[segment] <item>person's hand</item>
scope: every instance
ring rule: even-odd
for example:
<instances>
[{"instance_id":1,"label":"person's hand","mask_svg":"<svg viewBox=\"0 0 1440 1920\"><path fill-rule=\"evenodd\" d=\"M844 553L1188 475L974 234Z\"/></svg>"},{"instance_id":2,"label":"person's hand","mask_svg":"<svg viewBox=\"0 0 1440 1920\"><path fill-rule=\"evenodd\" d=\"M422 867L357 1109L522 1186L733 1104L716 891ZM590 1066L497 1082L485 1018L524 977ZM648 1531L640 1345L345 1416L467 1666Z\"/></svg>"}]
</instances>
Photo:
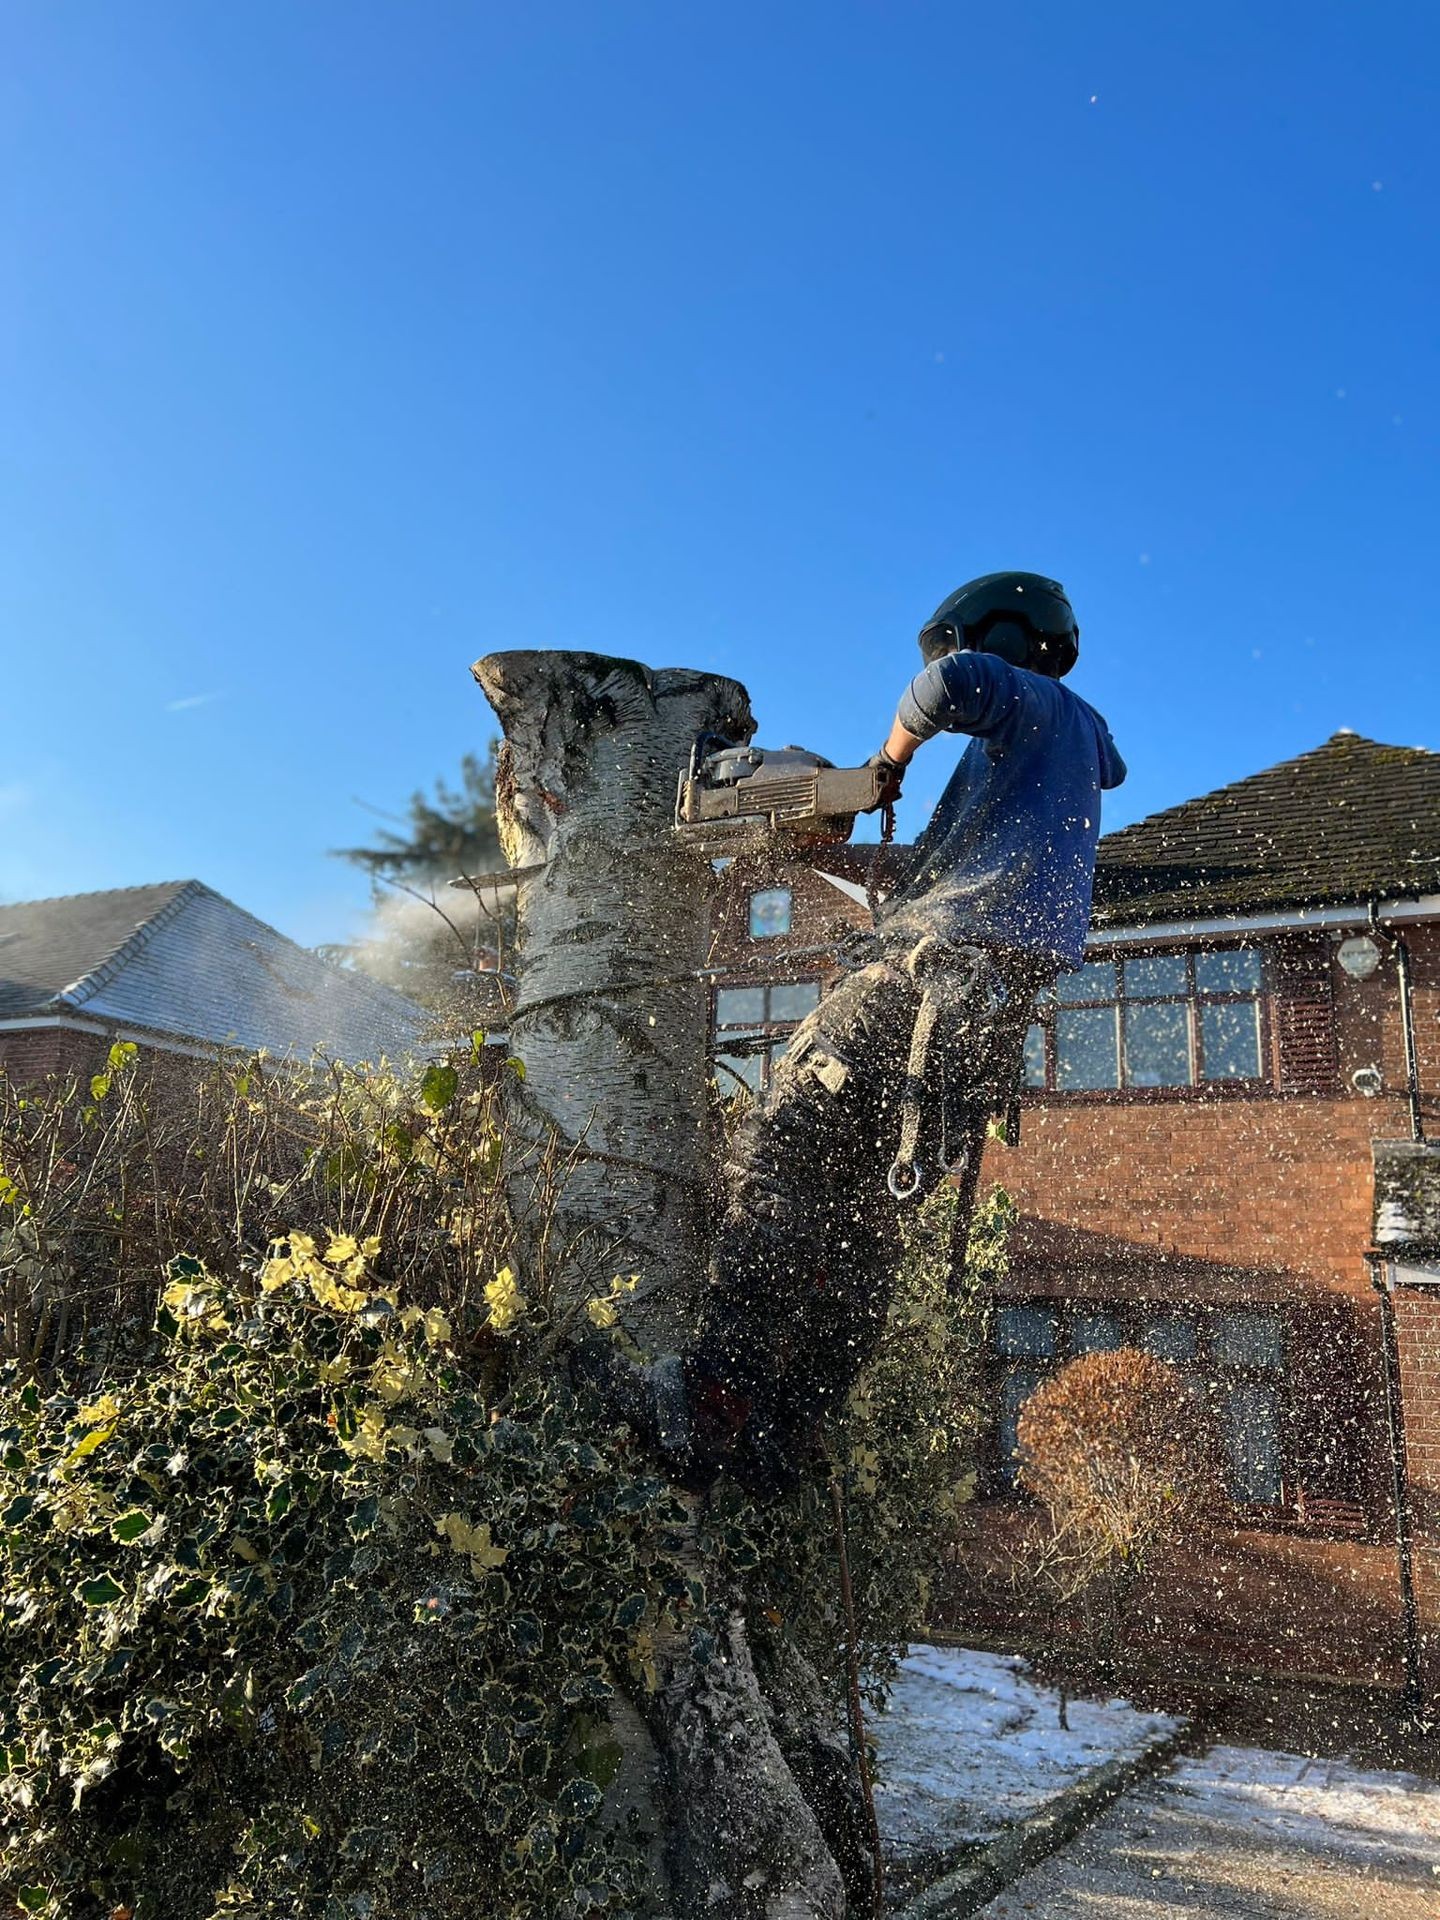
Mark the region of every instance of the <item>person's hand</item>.
<instances>
[{"instance_id":1,"label":"person's hand","mask_svg":"<svg viewBox=\"0 0 1440 1920\"><path fill-rule=\"evenodd\" d=\"M881 784L879 796L873 804L863 811L872 812L886 806L893 806L900 796L904 777L904 767L882 749L870 757L865 764L869 768L877 769L881 774Z\"/></svg>"}]
</instances>

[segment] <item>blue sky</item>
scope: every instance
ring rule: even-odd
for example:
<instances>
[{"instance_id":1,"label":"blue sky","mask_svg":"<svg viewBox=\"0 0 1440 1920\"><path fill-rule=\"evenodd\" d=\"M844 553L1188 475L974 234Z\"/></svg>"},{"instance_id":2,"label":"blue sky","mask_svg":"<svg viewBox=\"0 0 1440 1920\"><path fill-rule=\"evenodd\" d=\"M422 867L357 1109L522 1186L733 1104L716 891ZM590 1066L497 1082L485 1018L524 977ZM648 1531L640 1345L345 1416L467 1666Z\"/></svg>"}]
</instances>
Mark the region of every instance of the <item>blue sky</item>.
<instances>
[{"instance_id":1,"label":"blue sky","mask_svg":"<svg viewBox=\"0 0 1440 1920\"><path fill-rule=\"evenodd\" d=\"M0 898L197 875L302 940L344 937L364 906L365 882L326 855L372 828L356 799L394 808L492 730L468 663L501 645L582 646L734 672L749 684L765 737L860 759L883 737L924 615L965 577L1012 564L1063 578L1085 630L1076 686L1106 711L1133 773L1106 816L1112 826L1315 745L1338 726L1440 749L1435 586L1439 152L1430 115L1440 16L1430 5L1034 3L749 4L249 0L243 5L7 0L0 12L0 644L4 653ZM954 756L942 741L916 763L902 827L918 827Z\"/></svg>"}]
</instances>

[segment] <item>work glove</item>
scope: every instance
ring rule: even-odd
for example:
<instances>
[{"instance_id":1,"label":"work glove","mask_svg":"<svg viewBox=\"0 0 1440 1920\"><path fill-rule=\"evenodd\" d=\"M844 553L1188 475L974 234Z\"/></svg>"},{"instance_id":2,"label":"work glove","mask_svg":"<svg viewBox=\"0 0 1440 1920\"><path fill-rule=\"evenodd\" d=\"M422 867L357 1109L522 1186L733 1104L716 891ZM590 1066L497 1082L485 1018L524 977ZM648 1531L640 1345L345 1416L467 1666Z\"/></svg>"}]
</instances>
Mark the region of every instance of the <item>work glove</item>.
<instances>
[{"instance_id":1,"label":"work glove","mask_svg":"<svg viewBox=\"0 0 1440 1920\"><path fill-rule=\"evenodd\" d=\"M872 812L887 806L893 806L900 796L904 777L904 768L881 750L870 757L865 763L866 767L878 769L882 775L880 794L876 801L863 811Z\"/></svg>"}]
</instances>

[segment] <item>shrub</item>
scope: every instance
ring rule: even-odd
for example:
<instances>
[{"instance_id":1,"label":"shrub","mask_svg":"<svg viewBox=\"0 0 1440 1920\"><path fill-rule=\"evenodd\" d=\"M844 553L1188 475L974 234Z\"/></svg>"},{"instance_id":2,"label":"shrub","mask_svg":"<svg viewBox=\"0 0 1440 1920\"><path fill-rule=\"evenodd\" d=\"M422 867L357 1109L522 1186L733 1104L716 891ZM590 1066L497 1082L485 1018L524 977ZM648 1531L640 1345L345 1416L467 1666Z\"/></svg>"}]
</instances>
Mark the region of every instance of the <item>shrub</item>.
<instances>
[{"instance_id":1,"label":"shrub","mask_svg":"<svg viewBox=\"0 0 1440 1920\"><path fill-rule=\"evenodd\" d=\"M603 1830L594 1819L617 1757L603 1703L645 1664L647 1640L660 1618L703 1618L703 1597L666 1553L674 1498L617 1437L589 1424L556 1379L529 1373L498 1394L438 1310L404 1309L367 1271L375 1251L340 1236L323 1255L293 1234L250 1295L225 1287L190 1259L172 1262L155 1354L90 1397L13 1381L3 1397L5 1638L0 1670L6 1875L28 1912L208 1920L210 1915L541 1916L628 1910L642 1888L642 1857L632 1837Z\"/></svg>"},{"instance_id":2,"label":"shrub","mask_svg":"<svg viewBox=\"0 0 1440 1920\"><path fill-rule=\"evenodd\" d=\"M706 1586L742 1598L755 1631L795 1640L839 1683L839 1630L830 1507L822 1484L763 1514L722 1490L696 1556L676 1551L682 1510L625 1431L571 1392L555 1354L567 1330L552 1293L545 1231L526 1232L534 1270L519 1273L499 1178L507 1143L502 1100L472 1055L407 1078L382 1069L299 1077L254 1061L160 1093L122 1053L93 1085L0 1096L0 1273L12 1354L0 1391L4 1641L0 1643L0 1904L74 1920L282 1920L556 1920L561 1914L634 1912L645 1903L645 1837L601 1802L620 1755L608 1702L651 1686L656 1632L680 1625L703 1661L714 1628ZM973 1405L974 1300L946 1287L954 1198L940 1197L914 1228L888 1337L832 1442L846 1468L861 1637L878 1673L919 1618L938 1531L966 1484ZM540 1228L566 1169L556 1157L524 1148ZM992 1202L974 1244L981 1264L1001 1258L1005 1208ZM604 1325L626 1283L597 1273L590 1317Z\"/></svg>"},{"instance_id":3,"label":"shrub","mask_svg":"<svg viewBox=\"0 0 1440 1920\"><path fill-rule=\"evenodd\" d=\"M1079 1602L1085 1640L1102 1676L1107 1673L1135 1586L1158 1547L1209 1520L1223 1501L1217 1442L1208 1412L1200 1397L1168 1363L1136 1348L1088 1354L1071 1362L1035 1389L1021 1410L1018 1425L1021 1485L1042 1503L1046 1525L1030 1546L1030 1572L1061 1602Z\"/></svg>"}]
</instances>

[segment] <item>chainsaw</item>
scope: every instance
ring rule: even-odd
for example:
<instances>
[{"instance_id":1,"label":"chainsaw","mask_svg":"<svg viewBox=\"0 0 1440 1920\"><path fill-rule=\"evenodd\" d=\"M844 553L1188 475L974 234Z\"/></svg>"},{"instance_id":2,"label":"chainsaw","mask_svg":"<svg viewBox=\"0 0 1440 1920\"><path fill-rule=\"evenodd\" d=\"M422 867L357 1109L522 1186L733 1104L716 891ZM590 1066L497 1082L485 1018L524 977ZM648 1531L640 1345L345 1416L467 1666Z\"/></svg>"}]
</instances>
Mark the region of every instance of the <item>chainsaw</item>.
<instances>
[{"instance_id":1,"label":"chainsaw","mask_svg":"<svg viewBox=\"0 0 1440 1920\"><path fill-rule=\"evenodd\" d=\"M715 734L700 734L692 747L689 762L678 779L674 824L677 835L706 855L724 855L775 839L836 844L849 840L859 813L881 808L885 777L877 767L840 768L817 754L793 745L773 750L737 743ZM881 837L888 842L894 834L893 806L884 804Z\"/></svg>"}]
</instances>

